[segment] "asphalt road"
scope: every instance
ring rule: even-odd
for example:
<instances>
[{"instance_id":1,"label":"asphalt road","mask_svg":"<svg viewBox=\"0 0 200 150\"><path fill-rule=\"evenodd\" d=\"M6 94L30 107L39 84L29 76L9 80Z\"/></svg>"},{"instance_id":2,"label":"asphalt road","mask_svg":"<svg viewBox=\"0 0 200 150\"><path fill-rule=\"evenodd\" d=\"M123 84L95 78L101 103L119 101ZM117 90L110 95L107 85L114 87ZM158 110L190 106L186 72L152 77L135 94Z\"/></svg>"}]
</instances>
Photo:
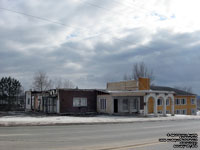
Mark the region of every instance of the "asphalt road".
<instances>
[{"instance_id":1,"label":"asphalt road","mask_svg":"<svg viewBox=\"0 0 200 150\"><path fill-rule=\"evenodd\" d=\"M0 150L85 150L136 150L161 150L159 149L168 150L173 150L173 143L159 142L159 138L167 138L166 133L196 133L200 135L200 120L186 120L184 121L172 121L152 122L134 123L112 124L90 125L78 125L56 126L36 126L14 127L0 127ZM200 142L198 139L198 148L193 148L192 150L200 149ZM179 148L176 149L179 150Z\"/></svg>"}]
</instances>

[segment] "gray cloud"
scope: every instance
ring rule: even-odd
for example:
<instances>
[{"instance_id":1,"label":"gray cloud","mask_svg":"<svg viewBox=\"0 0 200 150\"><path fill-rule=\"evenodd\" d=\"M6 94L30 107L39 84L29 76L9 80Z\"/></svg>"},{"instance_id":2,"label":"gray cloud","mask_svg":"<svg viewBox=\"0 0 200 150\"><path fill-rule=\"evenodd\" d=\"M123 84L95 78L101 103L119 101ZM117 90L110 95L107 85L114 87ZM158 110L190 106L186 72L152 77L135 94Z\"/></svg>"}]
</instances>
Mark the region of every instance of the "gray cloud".
<instances>
[{"instance_id":1,"label":"gray cloud","mask_svg":"<svg viewBox=\"0 0 200 150\"><path fill-rule=\"evenodd\" d=\"M143 27L131 27L118 30L124 37L118 37L110 32L98 36L94 38L82 40L77 39L80 35L84 34L80 39L84 39L86 32L81 30L84 28L88 31L86 35L93 31L97 34L108 26L107 24L97 24L105 21L104 15L110 16L110 13L83 3L77 5L72 2L61 3L55 4L55 1L42 2L36 1L25 2L22 0L17 2L8 1L0 1L0 4L5 7L10 6L16 9L45 17L56 18L67 25L71 25L73 27L60 26L49 22L41 21L19 15L6 12L0 15L1 19L0 24L0 77L5 76L12 76L18 78L27 89L31 87L32 79L35 72L39 70L43 70L48 73L50 78L60 77L71 80L81 88L105 88L108 81L115 81L122 80L125 73L131 73L132 66L135 62L144 61L149 67L153 69L156 77L155 84L171 86L192 86L194 91L199 95L200 87L199 73L200 59L200 32L182 33L175 32L169 29L157 29L155 33ZM100 3L102 7L112 8L112 3L104 1ZM106 40L107 35L110 35L110 39ZM98 1L93 2L100 5ZM148 42L144 43L145 39Z\"/></svg>"}]
</instances>

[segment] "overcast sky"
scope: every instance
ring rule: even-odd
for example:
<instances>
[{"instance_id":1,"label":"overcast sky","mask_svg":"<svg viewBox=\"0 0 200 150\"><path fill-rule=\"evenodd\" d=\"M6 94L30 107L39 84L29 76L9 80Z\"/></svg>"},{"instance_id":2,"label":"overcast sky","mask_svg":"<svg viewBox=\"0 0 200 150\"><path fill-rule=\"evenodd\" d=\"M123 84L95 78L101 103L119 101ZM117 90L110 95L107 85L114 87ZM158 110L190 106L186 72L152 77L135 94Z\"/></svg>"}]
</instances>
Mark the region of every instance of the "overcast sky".
<instances>
[{"instance_id":1,"label":"overcast sky","mask_svg":"<svg viewBox=\"0 0 200 150\"><path fill-rule=\"evenodd\" d=\"M108 81L117 81L122 80L125 73L130 74L134 63L144 61L149 68L153 69L156 78L154 84L164 86L188 86L192 87L194 93L200 94L200 21L199 17L200 11L199 7L200 5L200 0L92 0L61 0L57 1L53 0L0 0L0 77L7 76L11 76L18 79L26 89L31 88L34 73L40 70L45 71L51 79L61 78L70 80L80 88L105 88Z\"/></svg>"}]
</instances>

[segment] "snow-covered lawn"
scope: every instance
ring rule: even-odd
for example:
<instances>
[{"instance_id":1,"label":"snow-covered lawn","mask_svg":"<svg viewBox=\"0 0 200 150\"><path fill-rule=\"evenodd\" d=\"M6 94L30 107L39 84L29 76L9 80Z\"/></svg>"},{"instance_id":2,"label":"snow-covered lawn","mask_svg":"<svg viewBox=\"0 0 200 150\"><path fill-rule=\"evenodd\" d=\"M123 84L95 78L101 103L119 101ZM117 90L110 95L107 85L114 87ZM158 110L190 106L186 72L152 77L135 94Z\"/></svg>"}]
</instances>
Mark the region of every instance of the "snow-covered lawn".
<instances>
[{"instance_id":1,"label":"snow-covered lawn","mask_svg":"<svg viewBox=\"0 0 200 150\"><path fill-rule=\"evenodd\" d=\"M177 115L173 116L169 115L166 117L143 117L123 116L112 116L100 115L98 116L93 117L89 117L83 116L85 117L64 116L43 116L39 117L21 116L6 116L0 117L0 126L5 126L24 125L50 125L69 124L74 124L101 123L109 123L128 122L135 122L154 121L174 120L182 120L195 119L199 119L200 121L200 115L196 116L188 115Z\"/></svg>"}]
</instances>

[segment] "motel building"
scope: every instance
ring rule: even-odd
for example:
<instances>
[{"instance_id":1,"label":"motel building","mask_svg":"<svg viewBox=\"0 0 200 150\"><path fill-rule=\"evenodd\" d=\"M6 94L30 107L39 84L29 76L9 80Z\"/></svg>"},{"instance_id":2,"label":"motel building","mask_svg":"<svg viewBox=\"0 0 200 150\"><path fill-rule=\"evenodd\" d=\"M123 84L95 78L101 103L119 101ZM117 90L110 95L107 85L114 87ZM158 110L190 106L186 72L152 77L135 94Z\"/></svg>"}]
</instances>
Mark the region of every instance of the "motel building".
<instances>
[{"instance_id":1,"label":"motel building","mask_svg":"<svg viewBox=\"0 0 200 150\"><path fill-rule=\"evenodd\" d=\"M97 95L97 112L103 113L114 114L122 114L142 115L147 116L152 114L156 116L161 115L172 114L170 115L179 114L192 115L196 115L197 108L196 101L196 96L197 95L173 88L160 86L150 86L150 80L147 78L139 78L138 82L133 80L127 81L115 82L107 83L107 88L104 92L107 94Z\"/></svg>"},{"instance_id":2,"label":"motel building","mask_svg":"<svg viewBox=\"0 0 200 150\"><path fill-rule=\"evenodd\" d=\"M133 80L127 81L115 82L107 83L106 89L54 89L46 91L41 92L35 91L26 91L26 103L25 105L26 111L34 111L46 113L63 114L97 114L124 115L131 115L135 116L140 115L142 116L155 115L155 116L171 114L171 115L178 114L192 115L196 115L197 107L197 101L196 96L197 95L173 88L160 86L150 86L150 80L147 78L139 78L138 81Z\"/></svg>"}]
</instances>

